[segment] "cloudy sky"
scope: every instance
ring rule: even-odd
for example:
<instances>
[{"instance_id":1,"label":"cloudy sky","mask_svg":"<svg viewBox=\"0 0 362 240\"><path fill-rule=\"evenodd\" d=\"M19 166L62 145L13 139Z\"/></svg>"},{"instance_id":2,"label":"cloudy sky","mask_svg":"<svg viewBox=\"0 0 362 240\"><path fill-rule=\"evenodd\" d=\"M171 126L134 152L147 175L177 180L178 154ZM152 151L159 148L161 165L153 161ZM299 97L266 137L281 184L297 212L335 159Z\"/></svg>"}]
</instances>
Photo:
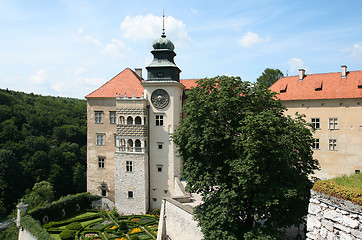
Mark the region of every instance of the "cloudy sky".
<instances>
[{"instance_id":1,"label":"cloudy sky","mask_svg":"<svg viewBox=\"0 0 362 240\"><path fill-rule=\"evenodd\" d=\"M187 0L182 1L96 0L0 0L0 88L38 94L82 98L100 86L127 67L132 69L142 67L146 78L145 67L152 61L152 42L162 33L162 10L166 13L165 24L167 37L175 43L176 63L182 71L181 78L201 78L222 75L241 76L243 80L255 81L266 68L278 68L286 75L297 75L298 68L306 68L306 74L340 71L340 65L347 65L349 70L362 70L362 0L330 0L326 1L294 0L263 0L217 1Z\"/></svg>"}]
</instances>

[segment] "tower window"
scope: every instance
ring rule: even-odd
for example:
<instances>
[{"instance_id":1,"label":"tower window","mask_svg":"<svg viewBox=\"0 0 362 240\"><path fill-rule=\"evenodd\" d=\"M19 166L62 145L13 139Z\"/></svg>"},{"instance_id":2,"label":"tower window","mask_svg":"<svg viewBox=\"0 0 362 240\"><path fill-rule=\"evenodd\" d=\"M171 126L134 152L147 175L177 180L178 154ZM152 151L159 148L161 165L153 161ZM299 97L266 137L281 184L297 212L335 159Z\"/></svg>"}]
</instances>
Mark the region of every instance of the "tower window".
<instances>
[{"instance_id":1,"label":"tower window","mask_svg":"<svg viewBox=\"0 0 362 240\"><path fill-rule=\"evenodd\" d=\"M156 126L163 126L163 122L164 116L162 115L156 115Z\"/></svg>"},{"instance_id":2,"label":"tower window","mask_svg":"<svg viewBox=\"0 0 362 240\"><path fill-rule=\"evenodd\" d=\"M103 123L103 112L101 111L95 111L95 123Z\"/></svg>"},{"instance_id":3,"label":"tower window","mask_svg":"<svg viewBox=\"0 0 362 240\"><path fill-rule=\"evenodd\" d=\"M157 166L157 170L158 172L162 172L162 170L163 166L161 165L157 165L156 168Z\"/></svg>"},{"instance_id":4,"label":"tower window","mask_svg":"<svg viewBox=\"0 0 362 240\"><path fill-rule=\"evenodd\" d=\"M98 167L100 168L104 168L105 166L105 157L98 157Z\"/></svg>"},{"instance_id":5,"label":"tower window","mask_svg":"<svg viewBox=\"0 0 362 240\"><path fill-rule=\"evenodd\" d=\"M133 170L133 162L131 161L126 161L126 171L128 172L132 172Z\"/></svg>"},{"instance_id":6,"label":"tower window","mask_svg":"<svg viewBox=\"0 0 362 240\"><path fill-rule=\"evenodd\" d=\"M158 149L162 149L163 147L163 143L162 142L158 142L157 145L158 145Z\"/></svg>"},{"instance_id":7,"label":"tower window","mask_svg":"<svg viewBox=\"0 0 362 240\"><path fill-rule=\"evenodd\" d=\"M158 78L163 78L164 77L164 73L162 72L158 72L157 75Z\"/></svg>"},{"instance_id":8,"label":"tower window","mask_svg":"<svg viewBox=\"0 0 362 240\"><path fill-rule=\"evenodd\" d=\"M133 191L128 191L128 198L133 198Z\"/></svg>"},{"instance_id":9,"label":"tower window","mask_svg":"<svg viewBox=\"0 0 362 240\"><path fill-rule=\"evenodd\" d=\"M102 190L102 196L104 196L105 198L106 194L106 190L102 189L101 192Z\"/></svg>"},{"instance_id":10,"label":"tower window","mask_svg":"<svg viewBox=\"0 0 362 240\"><path fill-rule=\"evenodd\" d=\"M137 125L141 125L142 121L141 123L141 117L137 116L135 119L135 124Z\"/></svg>"}]
</instances>

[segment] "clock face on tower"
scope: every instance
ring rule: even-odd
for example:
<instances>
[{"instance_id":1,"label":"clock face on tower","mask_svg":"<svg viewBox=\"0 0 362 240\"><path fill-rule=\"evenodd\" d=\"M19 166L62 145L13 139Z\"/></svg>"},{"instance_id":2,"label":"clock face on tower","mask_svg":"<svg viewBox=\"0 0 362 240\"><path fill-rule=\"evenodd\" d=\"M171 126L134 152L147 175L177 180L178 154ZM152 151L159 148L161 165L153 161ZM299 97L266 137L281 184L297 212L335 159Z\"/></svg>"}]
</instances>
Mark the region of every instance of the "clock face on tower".
<instances>
[{"instance_id":1,"label":"clock face on tower","mask_svg":"<svg viewBox=\"0 0 362 240\"><path fill-rule=\"evenodd\" d=\"M168 93L164 90L162 89L158 89L154 91L151 96L151 101L154 107L158 108L159 109L165 108L168 104L170 100Z\"/></svg>"}]
</instances>

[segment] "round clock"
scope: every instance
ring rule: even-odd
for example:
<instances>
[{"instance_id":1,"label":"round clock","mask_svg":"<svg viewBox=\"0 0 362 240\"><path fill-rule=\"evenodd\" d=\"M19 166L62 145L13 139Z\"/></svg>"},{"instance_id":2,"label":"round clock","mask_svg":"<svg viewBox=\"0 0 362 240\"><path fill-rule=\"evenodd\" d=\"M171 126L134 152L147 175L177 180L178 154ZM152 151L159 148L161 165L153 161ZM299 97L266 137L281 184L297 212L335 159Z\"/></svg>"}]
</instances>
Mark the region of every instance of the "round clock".
<instances>
[{"instance_id":1,"label":"round clock","mask_svg":"<svg viewBox=\"0 0 362 240\"><path fill-rule=\"evenodd\" d=\"M168 93L164 90L162 89L158 89L154 91L151 96L151 101L154 107L158 108L159 109L165 108L168 104L170 100Z\"/></svg>"}]
</instances>

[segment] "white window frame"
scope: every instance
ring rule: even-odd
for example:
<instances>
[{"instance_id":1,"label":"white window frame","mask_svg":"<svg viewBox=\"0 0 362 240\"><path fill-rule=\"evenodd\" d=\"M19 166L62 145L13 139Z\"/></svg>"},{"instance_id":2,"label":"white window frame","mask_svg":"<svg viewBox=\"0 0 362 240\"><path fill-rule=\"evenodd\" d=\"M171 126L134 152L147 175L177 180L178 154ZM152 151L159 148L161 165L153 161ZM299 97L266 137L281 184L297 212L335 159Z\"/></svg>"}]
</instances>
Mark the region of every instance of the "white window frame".
<instances>
[{"instance_id":1,"label":"white window frame","mask_svg":"<svg viewBox=\"0 0 362 240\"><path fill-rule=\"evenodd\" d=\"M126 172L133 172L133 162L131 161L126 161Z\"/></svg>"},{"instance_id":2,"label":"white window frame","mask_svg":"<svg viewBox=\"0 0 362 240\"><path fill-rule=\"evenodd\" d=\"M116 111L109 111L109 115L110 123L112 124L116 124L116 118L117 120L116 115Z\"/></svg>"},{"instance_id":3,"label":"white window frame","mask_svg":"<svg viewBox=\"0 0 362 240\"><path fill-rule=\"evenodd\" d=\"M314 141L312 147L313 150L320 150L320 139L318 138L314 138Z\"/></svg>"},{"instance_id":4,"label":"white window frame","mask_svg":"<svg viewBox=\"0 0 362 240\"><path fill-rule=\"evenodd\" d=\"M336 151L338 150L337 139L329 139L328 148L329 151Z\"/></svg>"},{"instance_id":5,"label":"white window frame","mask_svg":"<svg viewBox=\"0 0 362 240\"><path fill-rule=\"evenodd\" d=\"M94 120L96 124L102 124L103 122L103 111L96 111L94 112L95 114Z\"/></svg>"},{"instance_id":6,"label":"white window frame","mask_svg":"<svg viewBox=\"0 0 362 240\"><path fill-rule=\"evenodd\" d=\"M101 156L98 156L98 168L100 169L104 169L105 167L105 157Z\"/></svg>"},{"instance_id":7,"label":"white window frame","mask_svg":"<svg viewBox=\"0 0 362 240\"><path fill-rule=\"evenodd\" d=\"M156 126L163 126L164 122L164 115L162 114L157 114L156 117Z\"/></svg>"},{"instance_id":8,"label":"white window frame","mask_svg":"<svg viewBox=\"0 0 362 240\"><path fill-rule=\"evenodd\" d=\"M338 118L329 118L328 121L328 129L331 130L337 130L339 129L339 125Z\"/></svg>"},{"instance_id":9,"label":"white window frame","mask_svg":"<svg viewBox=\"0 0 362 240\"><path fill-rule=\"evenodd\" d=\"M321 123L320 118L311 118L312 128L315 129L321 129ZM318 128L317 126L318 124Z\"/></svg>"},{"instance_id":10,"label":"white window frame","mask_svg":"<svg viewBox=\"0 0 362 240\"><path fill-rule=\"evenodd\" d=\"M105 134L103 133L97 133L96 136L96 145L98 146L102 146L106 145L104 143L104 138Z\"/></svg>"}]
</instances>

